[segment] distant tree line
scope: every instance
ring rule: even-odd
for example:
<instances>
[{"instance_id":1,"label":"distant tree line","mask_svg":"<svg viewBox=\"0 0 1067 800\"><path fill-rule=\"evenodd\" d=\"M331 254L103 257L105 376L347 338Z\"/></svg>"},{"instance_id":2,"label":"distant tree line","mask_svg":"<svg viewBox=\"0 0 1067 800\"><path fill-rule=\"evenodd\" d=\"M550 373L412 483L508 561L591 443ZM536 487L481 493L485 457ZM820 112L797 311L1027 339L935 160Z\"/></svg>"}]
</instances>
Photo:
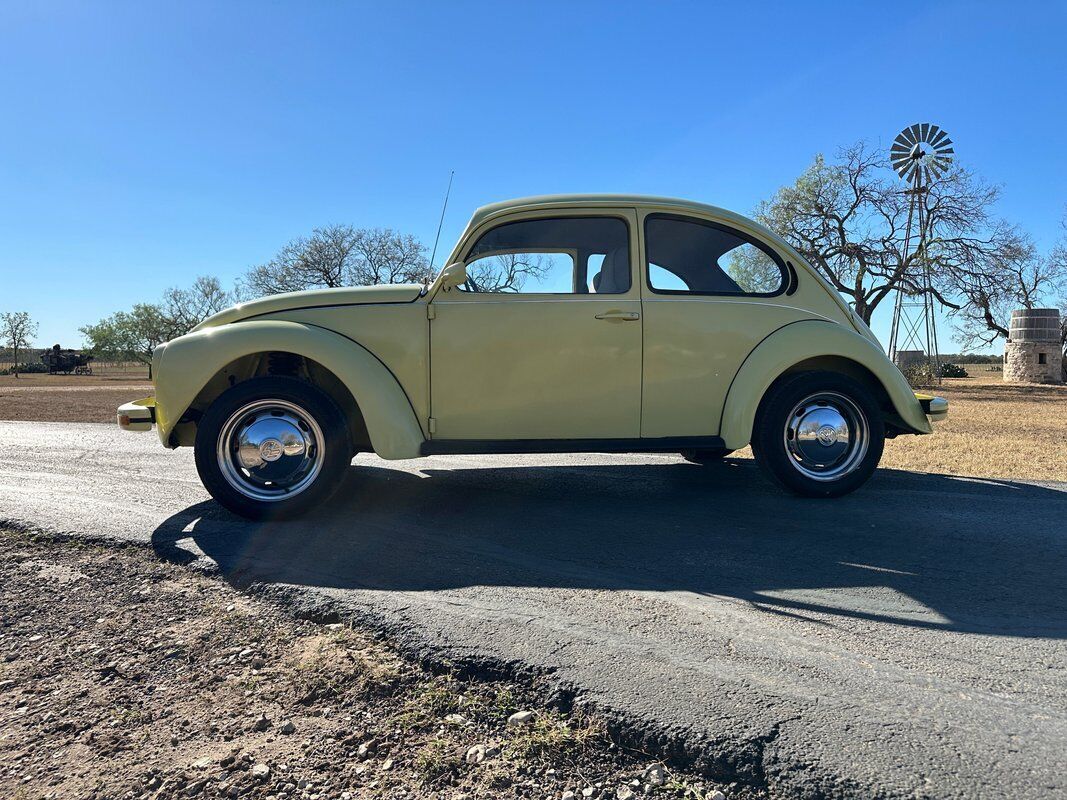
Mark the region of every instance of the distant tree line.
<instances>
[{"instance_id":1,"label":"distant tree line","mask_svg":"<svg viewBox=\"0 0 1067 800\"><path fill-rule=\"evenodd\" d=\"M220 281L214 276L199 276L190 288L169 288L158 303L136 303L130 311L118 311L94 324L83 326L80 330L94 356L117 361L135 361L148 366L150 379L152 352L160 344L187 333L208 317L234 304L234 294L223 289Z\"/></svg>"}]
</instances>

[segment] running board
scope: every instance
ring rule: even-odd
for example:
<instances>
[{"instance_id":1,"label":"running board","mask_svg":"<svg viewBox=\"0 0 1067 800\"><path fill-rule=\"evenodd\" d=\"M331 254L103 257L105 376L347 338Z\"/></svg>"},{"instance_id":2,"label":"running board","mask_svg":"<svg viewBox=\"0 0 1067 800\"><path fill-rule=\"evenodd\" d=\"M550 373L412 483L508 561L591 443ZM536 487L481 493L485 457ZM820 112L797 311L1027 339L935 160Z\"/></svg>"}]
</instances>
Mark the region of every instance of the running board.
<instances>
[{"instance_id":1,"label":"running board","mask_svg":"<svg viewBox=\"0 0 1067 800\"><path fill-rule=\"evenodd\" d=\"M425 440L420 447L421 455L521 454L595 452L614 453L673 453L690 449L725 449L723 438L716 436L639 438L629 439L540 439L506 440Z\"/></svg>"}]
</instances>

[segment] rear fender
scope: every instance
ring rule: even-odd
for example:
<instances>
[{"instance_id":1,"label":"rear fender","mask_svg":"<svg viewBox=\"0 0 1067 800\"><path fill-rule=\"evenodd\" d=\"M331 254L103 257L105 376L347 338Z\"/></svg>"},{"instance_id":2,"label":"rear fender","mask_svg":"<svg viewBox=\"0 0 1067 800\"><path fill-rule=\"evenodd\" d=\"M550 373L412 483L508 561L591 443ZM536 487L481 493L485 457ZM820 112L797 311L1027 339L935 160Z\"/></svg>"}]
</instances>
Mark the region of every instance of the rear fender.
<instances>
[{"instance_id":1,"label":"rear fender","mask_svg":"<svg viewBox=\"0 0 1067 800\"><path fill-rule=\"evenodd\" d=\"M907 380L874 342L837 323L812 320L804 320L784 326L765 338L747 357L730 386L724 407L720 430L726 449L736 450L750 443L757 410L762 398L775 380L795 366L812 358L833 357L846 359L866 368L882 386L892 406L893 422L913 433L932 433L931 425Z\"/></svg>"},{"instance_id":2,"label":"rear fender","mask_svg":"<svg viewBox=\"0 0 1067 800\"><path fill-rule=\"evenodd\" d=\"M156 374L156 422L161 441L169 447L171 433L203 388L225 367L243 357L262 352L290 352L314 361L331 371L349 390L362 413L374 451L385 459L417 458L424 435L409 399L392 373L369 351L357 343L331 331L316 326L284 321L261 320L244 322L203 329L171 341L165 346Z\"/></svg>"}]
</instances>

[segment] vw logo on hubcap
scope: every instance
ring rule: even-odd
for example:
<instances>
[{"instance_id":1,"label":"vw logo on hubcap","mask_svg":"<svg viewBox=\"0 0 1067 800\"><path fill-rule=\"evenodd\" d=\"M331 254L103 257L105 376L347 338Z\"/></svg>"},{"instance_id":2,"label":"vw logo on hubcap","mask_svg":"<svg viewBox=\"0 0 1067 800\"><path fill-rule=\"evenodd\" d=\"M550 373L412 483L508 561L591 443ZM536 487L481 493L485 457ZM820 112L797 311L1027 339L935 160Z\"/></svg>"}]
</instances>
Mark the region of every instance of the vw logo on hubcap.
<instances>
[{"instance_id":1,"label":"vw logo on hubcap","mask_svg":"<svg viewBox=\"0 0 1067 800\"><path fill-rule=\"evenodd\" d=\"M259 449L260 457L267 462L273 462L278 460L283 454L283 446L281 442L276 439L270 438L261 443Z\"/></svg>"},{"instance_id":2,"label":"vw logo on hubcap","mask_svg":"<svg viewBox=\"0 0 1067 800\"><path fill-rule=\"evenodd\" d=\"M816 435L817 438L820 443L825 446L830 446L836 443L838 439L838 432L832 425L823 425L817 430Z\"/></svg>"}]
</instances>

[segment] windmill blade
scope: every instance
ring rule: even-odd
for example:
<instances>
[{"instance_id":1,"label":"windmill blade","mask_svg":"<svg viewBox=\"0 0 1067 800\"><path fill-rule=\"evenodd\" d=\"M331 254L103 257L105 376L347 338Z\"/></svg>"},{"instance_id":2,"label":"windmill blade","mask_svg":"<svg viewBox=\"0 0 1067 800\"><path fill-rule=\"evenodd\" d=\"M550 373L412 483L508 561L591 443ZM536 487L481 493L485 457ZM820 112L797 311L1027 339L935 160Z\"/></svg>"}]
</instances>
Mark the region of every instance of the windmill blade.
<instances>
[{"instance_id":1,"label":"windmill blade","mask_svg":"<svg viewBox=\"0 0 1067 800\"><path fill-rule=\"evenodd\" d=\"M950 145L952 140L948 138L947 132L939 128L937 132L933 137L929 143L936 148L945 145Z\"/></svg>"},{"instance_id":2,"label":"windmill blade","mask_svg":"<svg viewBox=\"0 0 1067 800\"><path fill-rule=\"evenodd\" d=\"M922 123L920 127L921 131L921 141L925 142L929 142L929 137L930 123Z\"/></svg>"},{"instance_id":3,"label":"windmill blade","mask_svg":"<svg viewBox=\"0 0 1067 800\"><path fill-rule=\"evenodd\" d=\"M905 154L910 151L910 147L905 143L899 143L895 142L891 147L891 152L897 152Z\"/></svg>"},{"instance_id":4,"label":"windmill blade","mask_svg":"<svg viewBox=\"0 0 1067 800\"><path fill-rule=\"evenodd\" d=\"M910 127L910 129L912 136L913 142L917 143L921 141L920 136L921 129L919 124L915 124Z\"/></svg>"},{"instance_id":5,"label":"windmill blade","mask_svg":"<svg viewBox=\"0 0 1067 800\"><path fill-rule=\"evenodd\" d=\"M903 140L903 142L907 144L909 148L915 144L915 140L909 128L905 128L897 137L898 140Z\"/></svg>"}]
</instances>

